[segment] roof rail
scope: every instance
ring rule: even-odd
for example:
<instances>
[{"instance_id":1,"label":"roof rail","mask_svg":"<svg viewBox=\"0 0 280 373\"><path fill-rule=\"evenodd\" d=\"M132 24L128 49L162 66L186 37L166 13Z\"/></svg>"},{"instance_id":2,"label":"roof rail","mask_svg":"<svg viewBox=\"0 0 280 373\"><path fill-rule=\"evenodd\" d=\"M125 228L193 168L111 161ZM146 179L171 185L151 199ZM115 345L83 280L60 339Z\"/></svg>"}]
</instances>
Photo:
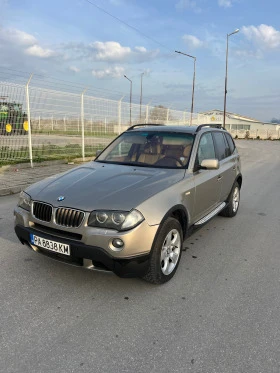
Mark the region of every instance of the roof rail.
<instances>
[{"instance_id":1,"label":"roof rail","mask_svg":"<svg viewBox=\"0 0 280 373\"><path fill-rule=\"evenodd\" d=\"M198 125L196 131L195 131L196 133L200 131L201 129L205 127L216 128L226 130L224 127L218 124L201 124L203 125Z\"/></svg>"},{"instance_id":2,"label":"roof rail","mask_svg":"<svg viewBox=\"0 0 280 373\"><path fill-rule=\"evenodd\" d=\"M165 126L165 124L155 124L149 123L147 124L136 124L128 128L126 131L128 131L132 130L137 127L146 126Z\"/></svg>"}]
</instances>

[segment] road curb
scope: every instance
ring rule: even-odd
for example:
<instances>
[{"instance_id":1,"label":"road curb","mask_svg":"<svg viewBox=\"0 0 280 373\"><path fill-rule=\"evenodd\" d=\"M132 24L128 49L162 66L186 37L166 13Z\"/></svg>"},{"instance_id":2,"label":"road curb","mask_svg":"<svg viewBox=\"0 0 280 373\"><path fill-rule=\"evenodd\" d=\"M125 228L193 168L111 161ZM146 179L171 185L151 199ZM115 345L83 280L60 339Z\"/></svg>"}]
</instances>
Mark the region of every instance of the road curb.
<instances>
[{"instance_id":1,"label":"road curb","mask_svg":"<svg viewBox=\"0 0 280 373\"><path fill-rule=\"evenodd\" d=\"M28 186L32 184L30 183L31 184L27 184L19 186L12 187L8 188L4 188L0 189L0 197L10 195L17 194L21 192L23 190Z\"/></svg>"},{"instance_id":2,"label":"road curb","mask_svg":"<svg viewBox=\"0 0 280 373\"><path fill-rule=\"evenodd\" d=\"M79 164L72 162L73 163L66 163L62 168L62 164L56 163L57 168L49 167L37 167L35 170L30 168L28 169L23 168L21 169L14 168L10 169L6 168L6 172L0 173L0 197L19 193L26 188L31 185L47 178L51 176L65 172L80 165ZM50 165L53 166L53 164Z\"/></svg>"}]
</instances>

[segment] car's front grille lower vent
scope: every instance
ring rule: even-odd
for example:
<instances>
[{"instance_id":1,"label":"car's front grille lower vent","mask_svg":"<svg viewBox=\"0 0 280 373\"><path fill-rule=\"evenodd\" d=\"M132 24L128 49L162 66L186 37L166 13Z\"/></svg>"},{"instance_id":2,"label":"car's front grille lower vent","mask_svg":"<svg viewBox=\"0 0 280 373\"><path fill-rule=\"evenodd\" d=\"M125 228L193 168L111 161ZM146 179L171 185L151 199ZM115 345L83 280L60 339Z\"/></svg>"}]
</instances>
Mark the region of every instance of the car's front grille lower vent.
<instances>
[{"instance_id":1,"label":"car's front grille lower vent","mask_svg":"<svg viewBox=\"0 0 280 373\"><path fill-rule=\"evenodd\" d=\"M33 223L35 224L31 226L38 232L36 234L42 233L50 234L53 236L71 239L78 240L82 240L82 235L77 233L75 233L68 231L64 230L56 229L46 226L37 223Z\"/></svg>"},{"instance_id":2,"label":"car's front grille lower vent","mask_svg":"<svg viewBox=\"0 0 280 373\"><path fill-rule=\"evenodd\" d=\"M38 219L42 221L49 222L50 222L52 217L52 207L51 205L40 202L34 202L33 205L33 215Z\"/></svg>"},{"instance_id":3,"label":"car's front grille lower vent","mask_svg":"<svg viewBox=\"0 0 280 373\"><path fill-rule=\"evenodd\" d=\"M66 208L58 208L56 211L56 217L55 215L56 224L67 227L76 228L80 226L84 218L85 214L84 212L77 210Z\"/></svg>"}]
</instances>

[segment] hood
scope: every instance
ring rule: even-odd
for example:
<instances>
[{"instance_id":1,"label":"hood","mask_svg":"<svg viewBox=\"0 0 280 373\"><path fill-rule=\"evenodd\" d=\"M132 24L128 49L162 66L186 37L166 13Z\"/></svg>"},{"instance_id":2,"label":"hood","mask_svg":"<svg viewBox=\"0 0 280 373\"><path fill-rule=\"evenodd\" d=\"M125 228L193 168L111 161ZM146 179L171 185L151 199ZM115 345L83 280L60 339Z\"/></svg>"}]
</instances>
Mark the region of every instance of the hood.
<instances>
[{"instance_id":1,"label":"hood","mask_svg":"<svg viewBox=\"0 0 280 373\"><path fill-rule=\"evenodd\" d=\"M81 166L64 173L46 179L34 184L25 190L30 195L32 199L46 202L56 206L72 207L86 211L90 211L98 209L119 210L129 211L155 194L167 188L183 179L185 172L183 169L159 169L130 166L107 164L94 162ZM61 196L66 198L60 202L56 200Z\"/></svg>"}]
</instances>

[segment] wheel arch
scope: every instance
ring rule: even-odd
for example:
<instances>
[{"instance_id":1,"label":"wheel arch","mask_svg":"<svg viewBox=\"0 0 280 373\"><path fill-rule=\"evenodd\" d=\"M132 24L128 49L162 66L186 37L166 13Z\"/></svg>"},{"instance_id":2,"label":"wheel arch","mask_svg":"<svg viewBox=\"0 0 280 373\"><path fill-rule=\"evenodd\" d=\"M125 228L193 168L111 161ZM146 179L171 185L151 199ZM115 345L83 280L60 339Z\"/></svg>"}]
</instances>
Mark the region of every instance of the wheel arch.
<instances>
[{"instance_id":1,"label":"wheel arch","mask_svg":"<svg viewBox=\"0 0 280 373\"><path fill-rule=\"evenodd\" d=\"M226 200L226 202L228 202L233 191L235 183L238 183L240 189L241 189L242 183L242 175L240 174L238 174L237 177L236 177L231 189L231 190Z\"/></svg>"},{"instance_id":2,"label":"wheel arch","mask_svg":"<svg viewBox=\"0 0 280 373\"><path fill-rule=\"evenodd\" d=\"M237 175L237 176L235 180L239 185L240 189L241 189L243 179L241 174Z\"/></svg>"},{"instance_id":3,"label":"wheel arch","mask_svg":"<svg viewBox=\"0 0 280 373\"><path fill-rule=\"evenodd\" d=\"M184 205L180 204L177 204L167 211L162 220L159 226L158 231L159 231L164 222L167 218L172 217L179 221L180 224L182 228L183 233L183 237L185 237L188 229L189 215L187 210Z\"/></svg>"}]
</instances>

